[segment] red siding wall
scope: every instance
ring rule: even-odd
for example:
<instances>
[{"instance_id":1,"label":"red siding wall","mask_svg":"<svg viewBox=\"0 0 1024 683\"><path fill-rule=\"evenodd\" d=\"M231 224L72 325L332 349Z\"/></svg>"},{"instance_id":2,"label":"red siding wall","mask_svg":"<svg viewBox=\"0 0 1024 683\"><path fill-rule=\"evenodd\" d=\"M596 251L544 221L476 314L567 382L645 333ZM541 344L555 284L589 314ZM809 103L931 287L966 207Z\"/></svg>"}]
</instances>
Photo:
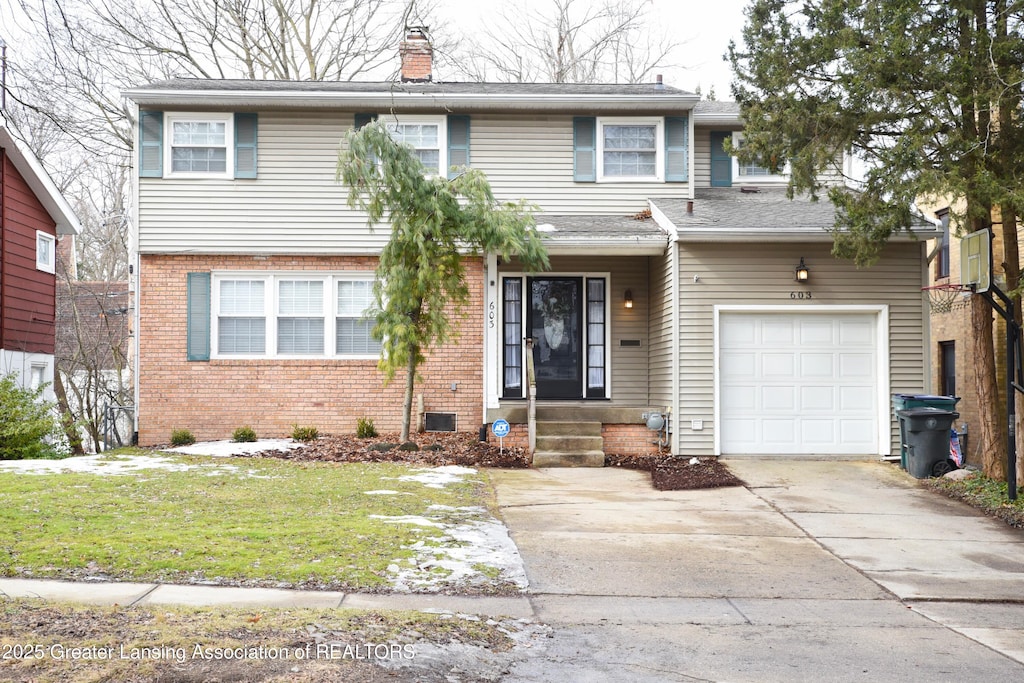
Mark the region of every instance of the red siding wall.
<instances>
[{"instance_id":1,"label":"red siding wall","mask_svg":"<svg viewBox=\"0 0 1024 683\"><path fill-rule=\"evenodd\" d=\"M56 236L55 224L4 152L0 149L0 169L2 188L0 192L0 238L3 242L0 260L0 344L4 349L34 353L52 354L54 349L55 291L56 276L36 269L36 230Z\"/></svg>"},{"instance_id":2,"label":"red siding wall","mask_svg":"<svg viewBox=\"0 0 1024 683\"><path fill-rule=\"evenodd\" d=\"M315 426L323 434L354 434L358 417L372 418L379 432L399 432L405 378L400 374L386 387L374 360L294 359L188 361L186 351L187 311L187 273L215 270L253 270L372 271L377 266L375 257L270 257L258 260L243 256L143 256L140 270L139 391L139 443L145 446L169 442L173 429L189 429L198 440L227 439L238 426L251 425L260 437L289 437L294 425ZM441 349L429 350L415 392L424 395L425 410L457 413L457 430L476 433L482 421L483 371L483 260L474 258L465 265L471 298L456 324L462 335Z\"/></svg>"}]
</instances>

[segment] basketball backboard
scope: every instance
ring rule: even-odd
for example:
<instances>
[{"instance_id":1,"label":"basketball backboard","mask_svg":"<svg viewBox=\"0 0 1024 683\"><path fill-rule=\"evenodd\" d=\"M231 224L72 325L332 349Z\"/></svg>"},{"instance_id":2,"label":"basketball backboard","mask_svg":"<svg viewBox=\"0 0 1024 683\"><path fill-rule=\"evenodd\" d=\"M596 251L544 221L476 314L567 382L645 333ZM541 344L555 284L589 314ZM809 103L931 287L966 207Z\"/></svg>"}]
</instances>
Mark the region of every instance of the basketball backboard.
<instances>
[{"instance_id":1,"label":"basketball backboard","mask_svg":"<svg viewBox=\"0 0 1024 683\"><path fill-rule=\"evenodd\" d=\"M991 234L989 230L980 230L963 236L960 243L961 285L971 287L976 294L989 291L992 280L992 265Z\"/></svg>"}]
</instances>

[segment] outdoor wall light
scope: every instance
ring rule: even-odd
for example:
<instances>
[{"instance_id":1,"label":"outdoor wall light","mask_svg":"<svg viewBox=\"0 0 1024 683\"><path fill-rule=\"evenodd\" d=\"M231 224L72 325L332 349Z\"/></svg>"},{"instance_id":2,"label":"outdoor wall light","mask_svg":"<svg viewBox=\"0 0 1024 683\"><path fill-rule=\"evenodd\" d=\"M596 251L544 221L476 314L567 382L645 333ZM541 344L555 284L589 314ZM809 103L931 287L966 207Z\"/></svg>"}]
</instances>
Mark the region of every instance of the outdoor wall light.
<instances>
[{"instance_id":1,"label":"outdoor wall light","mask_svg":"<svg viewBox=\"0 0 1024 683\"><path fill-rule=\"evenodd\" d=\"M624 296L624 307L627 309L633 309L633 298L631 290L627 289Z\"/></svg>"},{"instance_id":2,"label":"outdoor wall light","mask_svg":"<svg viewBox=\"0 0 1024 683\"><path fill-rule=\"evenodd\" d=\"M806 265L802 256L799 264L795 270L795 280L799 283L807 283L809 280L809 269Z\"/></svg>"}]
</instances>

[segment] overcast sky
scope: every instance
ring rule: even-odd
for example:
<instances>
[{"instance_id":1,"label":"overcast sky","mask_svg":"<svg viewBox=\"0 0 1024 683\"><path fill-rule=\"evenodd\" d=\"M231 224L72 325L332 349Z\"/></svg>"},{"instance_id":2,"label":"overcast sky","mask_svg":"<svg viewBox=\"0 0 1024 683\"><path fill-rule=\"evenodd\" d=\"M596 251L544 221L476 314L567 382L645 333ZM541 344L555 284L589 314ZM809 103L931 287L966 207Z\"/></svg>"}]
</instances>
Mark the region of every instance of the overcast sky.
<instances>
[{"instance_id":1,"label":"overcast sky","mask_svg":"<svg viewBox=\"0 0 1024 683\"><path fill-rule=\"evenodd\" d=\"M704 94L713 86L718 99L731 99L729 86L731 74L728 64L722 60L730 39L739 40L744 19L743 10L750 0L646 0L650 5L651 26L656 27L668 27L674 34L681 47L675 60L680 66L661 69L666 84L691 91L700 86ZM543 0L437 0L445 19L460 31L472 32L474 27L487 24L489 18L506 5L516 8L517 13L521 13L523 5L546 2ZM10 45L9 52L16 50L23 41L35 39L16 15L16 3L12 0L0 0L0 34ZM600 0L576 0L581 4Z\"/></svg>"}]
</instances>

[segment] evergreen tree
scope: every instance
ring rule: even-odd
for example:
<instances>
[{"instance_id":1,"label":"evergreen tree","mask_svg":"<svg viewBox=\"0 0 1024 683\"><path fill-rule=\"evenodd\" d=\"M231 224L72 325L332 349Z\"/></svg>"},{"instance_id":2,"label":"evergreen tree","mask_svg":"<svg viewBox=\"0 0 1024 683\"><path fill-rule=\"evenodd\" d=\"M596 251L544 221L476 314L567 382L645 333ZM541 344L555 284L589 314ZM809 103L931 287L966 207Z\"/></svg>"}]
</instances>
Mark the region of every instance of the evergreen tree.
<instances>
[{"instance_id":1,"label":"evergreen tree","mask_svg":"<svg viewBox=\"0 0 1024 683\"><path fill-rule=\"evenodd\" d=\"M548 269L548 259L527 203L497 203L485 175L477 169L463 169L453 180L443 176L428 176L412 148L395 142L383 124L374 122L348 134L346 148L339 155L338 178L348 186L348 205L366 211L371 228L384 220L390 224L391 236L380 257L374 289L376 303L374 337L384 342L379 366L388 382L400 371L406 371L401 440L408 440L416 373L428 347L443 344L454 336L451 318L468 301L469 292L464 275L463 259L468 255L494 252L506 260L516 255L528 272Z\"/></svg>"},{"instance_id":2,"label":"evergreen tree","mask_svg":"<svg viewBox=\"0 0 1024 683\"><path fill-rule=\"evenodd\" d=\"M834 254L868 266L877 259L889 238L912 225L912 204L923 198L955 199L964 207L957 220L967 231L991 229L994 213L1003 225L1008 289L1019 289L1019 258L1016 240L1016 218L1024 208L1024 131L1021 120L1022 68L1024 61L1024 3L1019 0L924 2L917 0L798 0L754 0L747 12L742 48L732 44L728 53L737 77L732 87L745 122L745 146L737 155L769 165L785 158L791 166L790 192L820 193L819 175L832 164L837 152L849 150L866 162L867 174L859 191L833 186L827 194L839 209L834 232ZM982 422L976 433L987 474L1001 477L1006 435L1001 426L992 337L992 309L981 297L972 297L973 363Z\"/></svg>"}]
</instances>

